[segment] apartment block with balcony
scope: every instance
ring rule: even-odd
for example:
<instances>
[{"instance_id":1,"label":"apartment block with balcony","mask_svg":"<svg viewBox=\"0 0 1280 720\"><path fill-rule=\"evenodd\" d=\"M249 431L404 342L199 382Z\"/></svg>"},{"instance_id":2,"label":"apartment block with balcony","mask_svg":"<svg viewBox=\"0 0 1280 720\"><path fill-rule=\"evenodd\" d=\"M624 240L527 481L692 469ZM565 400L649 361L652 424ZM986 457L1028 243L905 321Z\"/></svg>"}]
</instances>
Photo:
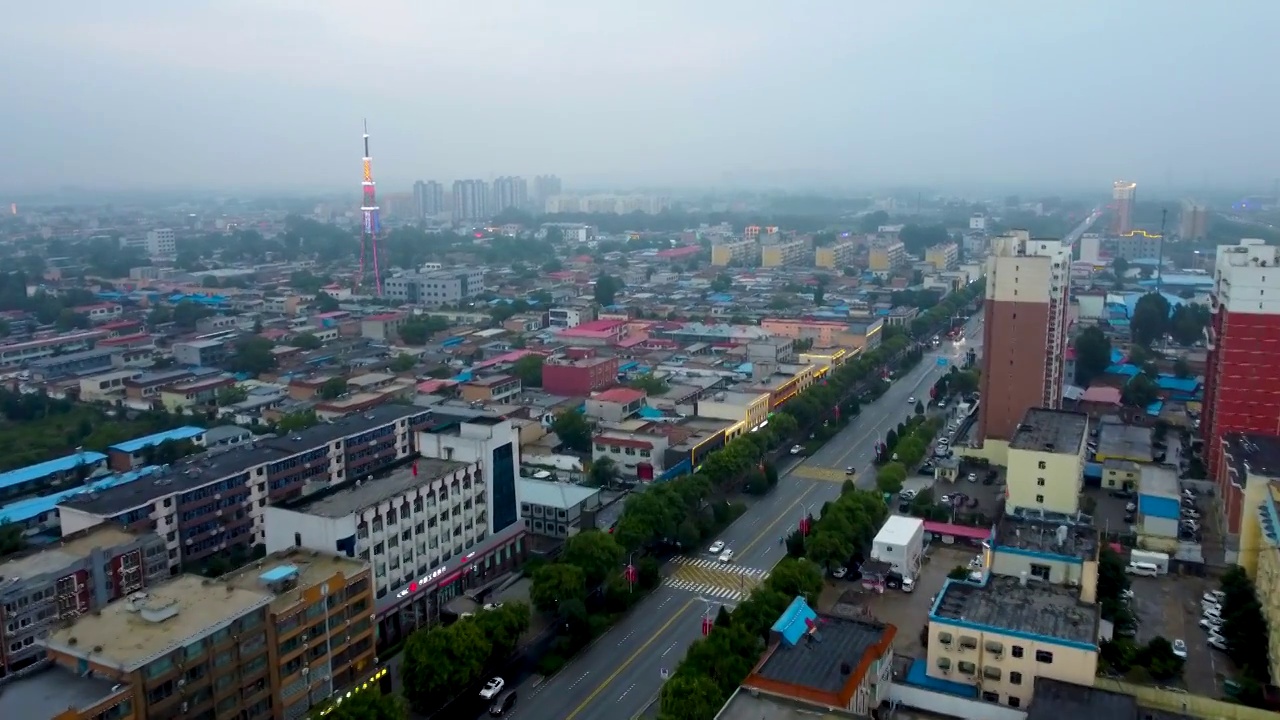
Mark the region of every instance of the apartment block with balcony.
<instances>
[{"instance_id":1,"label":"apartment block with balcony","mask_svg":"<svg viewBox=\"0 0 1280 720\"><path fill-rule=\"evenodd\" d=\"M1098 605L1082 601L1075 590L1019 578L992 576L983 584L948 579L929 612L927 652L927 674L936 679L972 685L980 699L1014 708L1031 707L1037 678L1047 678L1091 687L1097 673L1100 614Z\"/></svg>"},{"instance_id":2,"label":"apartment block with balcony","mask_svg":"<svg viewBox=\"0 0 1280 720\"><path fill-rule=\"evenodd\" d=\"M858 253L859 245L857 241L851 239L840 241L827 246L817 247L814 252L814 263L816 267L834 270L838 270L852 266Z\"/></svg>"},{"instance_id":3,"label":"apartment block with balcony","mask_svg":"<svg viewBox=\"0 0 1280 720\"><path fill-rule=\"evenodd\" d=\"M1033 408L1026 411L1010 442L1007 456L1008 480L1005 501L1007 512L1022 509L1052 513L1073 514L1079 511L1089 426L1087 414L1069 411Z\"/></svg>"},{"instance_id":4,"label":"apartment block with balcony","mask_svg":"<svg viewBox=\"0 0 1280 720\"><path fill-rule=\"evenodd\" d=\"M771 393L751 393L723 392L695 402L695 413L698 417L725 420L737 424L742 427L726 431L726 436L735 436L741 432L751 431L760 427L768 419L771 409Z\"/></svg>"},{"instance_id":5,"label":"apartment block with balcony","mask_svg":"<svg viewBox=\"0 0 1280 720\"><path fill-rule=\"evenodd\" d=\"M268 593L274 597L267 607L266 638L270 656L270 679L273 690L272 717L288 720L298 720L333 697L380 672L375 663L375 624L372 618L374 600L369 566L364 562L335 554L294 547L274 553L223 578L229 588Z\"/></svg>"},{"instance_id":6,"label":"apartment block with balcony","mask_svg":"<svg viewBox=\"0 0 1280 720\"><path fill-rule=\"evenodd\" d=\"M932 264L936 272L943 272L953 270L959 265L959 248L957 244L952 242L946 242L926 248L924 261Z\"/></svg>"},{"instance_id":7,"label":"apartment block with balcony","mask_svg":"<svg viewBox=\"0 0 1280 720\"><path fill-rule=\"evenodd\" d=\"M604 390L618 384L619 358L612 357L590 357L577 359L557 358L548 359L542 366L542 388L547 393L569 397L589 395L593 392Z\"/></svg>"},{"instance_id":8,"label":"apartment block with balcony","mask_svg":"<svg viewBox=\"0 0 1280 720\"><path fill-rule=\"evenodd\" d=\"M155 585L171 577L164 539L152 533L132 533L114 526L100 526L65 536L55 545L43 545L5 560L0 569L0 677L6 676L41 659L45 653L39 642L56 624L103 607L108 603L129 594Z\"/></svg>"},{"instance_id":9,"label":"apartment block with balcony","mask_svg":"<svg viewBox=\"0 0 1280 720\"><path fill-rule=\"evenodd\" d=\"M809 238L794 238L763 244L760 249L761 255L761 267L772 268L804 264L808 262L811 256L811 244Z\"/></svg>"},{"instance_id":10,"label":"apartment block with balcony","mask_svg":"<svg viewBox=\"0 0 1280 720\"><path fill-rule=\"evenodd\" d=\"M992 253L987 259L985 315L978 437L983 441L1008 442L1029 408L1060 408L1064 381L1062 362L1067 345L1067 311L1071 248L1054 239L1032 239L1026 231L1016 230L992 240Z\"/></svg>"},{"instance_id":11,"label":"apartment block with balcony","mask_svg":"<svg viewBox=\"0 0 1280 720\"><path fill-rule=\"evenodd\" d=\"M881 275L890 274L905 266L907 262L907 255L904 244L899 241L878 241L871 245L868 252L868 270Z\"/></svg>"},{"instance_id":12,"label":"apartment block with balcony","mask_svg":"<svg viewBox=\"0 0 1280 720\"><path fill-rule=\"evenodd\" d=\"M268 641L267 622L269 607L276 597L266 590L244 590L222 582L183 574L163 584L109 604L96 613L83 615L53 632L42 642L55 666L106 682L119 708L127 705L131 714L119 713L114 718L185 718L207 720L224 717L277 719L278 688L272 684L274 655Z\"/></svg>"},{"instance_id":13,"label":"apartment block with balcony","mask_svg":"<svg viewBox=\"0 0 1280 720\"><path fill-rule=\"evenodd\" d=\"M1275 542L1273 537L1280 529L1273 517L1274 497L1280 496L1280 437L1250 433L1229 433L1222 440L1219 486L1225 485L1227 493L1222 495L1217 508L1224 533L1225 559L1240 565L1259 586L1264 559ZM1280 655L1272 655L1279 661Z\"/></svg>"},{"instance_id":14,"label":"apartment block with balcony","mask_svg":"<svg viewBox=\"0 0 1280 720\"><path fill-rule=\"evenodd\" d=\"M225 361L231 355L231 347L226 341L215 339L207 339L176 342L170 348L174 359L178 364L195 367L206 367L215 366Z\"/></svg>"},{"instance_id":15,"label":"apartment block with balcony","mask_svg":"<svg viewBox=\"0 0 1280 720\"><path fill-rule=\"evenodd\" d=\"M462 398L468 401L486 403L499 403L508 402L519 396L522 390L522 385L519 377L508 375L496 375L475 379L460 385L460 393Z\"/></svg>"},{"instance_id":16,"label":"apartment block with balcony","mask_svg":"<svg viewBox=\"0 0 1280 720\"><path fill-rule=\"evenodd\" d=\"M593 439L592 461L597 462L606 457L613 462L622 477L646 482L661 476L665 469L664 460L669 442L668 436L657 434L636 434L611 431L596 435Z\"/></svg>"},{"instance_id":17,"label":"apartment block with balcony","mask_svg":"<svg viewBox=\"0 0 1280 720\"><path fill-rule=\"evenodd\" d=\"M759 242L753 238L738 240L731 240L714 243L712 247L711 265L722 267L733 265L743 267L751 267L757 265L761 257L761 248Z\"/></svg>"},{"instance_id":18,"label":"apartment block with balcony","mask_svg":"<svg viewBox=\"0 0 1280 720\"><path fill-rule=\"evenodd\" d=\"M247 445L209 451L176 464L150 482L134 482L67 499L58 505L63 531L72 532L110 521L132 529L154 531L165 539L172 568L206 565L212 555L247 551L265 541L263 508L337 485L357 481L406 462L414 453L415 432L427 426L432 412L418 407L388 405L375 408L367 413L300 431L293 435L255 441Z\"/></svg>"}]
</instances>

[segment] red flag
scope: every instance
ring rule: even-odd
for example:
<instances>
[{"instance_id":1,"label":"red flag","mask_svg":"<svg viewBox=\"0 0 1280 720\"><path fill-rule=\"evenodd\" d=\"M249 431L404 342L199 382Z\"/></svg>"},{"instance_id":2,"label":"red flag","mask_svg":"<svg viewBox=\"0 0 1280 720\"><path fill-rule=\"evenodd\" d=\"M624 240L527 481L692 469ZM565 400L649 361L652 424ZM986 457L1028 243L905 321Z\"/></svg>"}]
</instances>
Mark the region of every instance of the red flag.
<instances>
[{"instance_id":1,"label":"red flag","mask_svg":"<svg viewBox=\"0 0 1280 720\"><path fill-rule=\"evenodd\" d=\"M416 460L415 460L412 465L412 474L415 478L418 474L418 464Z\"/></svg>"},{"instance_id":2,"label":"red flag","mask_svg":"<svg viewBox=\"0 0 1280 720\"><path fill-rule=\"evenodd\" d=\"M710 617L704 616L702 619L702 632L703 636L708 636L710 633L713 626L713 622Z\"/></svg>"}]
</instances>

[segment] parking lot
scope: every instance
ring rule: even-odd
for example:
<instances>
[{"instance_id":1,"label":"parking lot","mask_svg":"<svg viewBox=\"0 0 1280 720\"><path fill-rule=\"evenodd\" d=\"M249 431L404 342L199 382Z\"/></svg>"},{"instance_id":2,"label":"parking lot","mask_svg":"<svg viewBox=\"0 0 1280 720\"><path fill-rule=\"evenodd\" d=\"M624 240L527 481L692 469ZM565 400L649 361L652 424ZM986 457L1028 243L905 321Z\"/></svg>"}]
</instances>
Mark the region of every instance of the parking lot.
<instances>
[{"instance_id":1,"label":"parking lot","mask_svg":"<svg viewBox=\"0 0 1280 720\"><path fill-rule=\"evenodd\" d=\"M1216 581L1212 579L1168 575L1155 578L1145 577L1131 577L1131 587L1135 595L1131 606L1138 620L1137 642L1143 644L1160 635L1171 641L1181 639L1186 642L1188 655L1181 681L1169 684L1183 687L1192 693L1216 697L1222 696L1222 681L1235 673L1225 653L1212 648L1207 643L1208 632L1198 626L1201 616L1201 596L1208 591L1218 589Z\"/></svg>"},{"instance_id":2,"label":"parking lot","mask_svg":"<svg viewBox=\"0 0 1280 720\"><path fill-rule=\"evenodd\" d=\"M863 610L876 619L896 626L898 630L894 643L894 652L918 658L926 658L927 652L920 642L921 631L927 625L932 599L941 589L950 571L957 565L966 565L975 553L971 550L933 545L923 566L914 593L904 593L895 589L887 589L883 594L864 590L859 581L830 581L819 601L820 610L838 615L856 615Z\"/></svg>"}]
</instances>

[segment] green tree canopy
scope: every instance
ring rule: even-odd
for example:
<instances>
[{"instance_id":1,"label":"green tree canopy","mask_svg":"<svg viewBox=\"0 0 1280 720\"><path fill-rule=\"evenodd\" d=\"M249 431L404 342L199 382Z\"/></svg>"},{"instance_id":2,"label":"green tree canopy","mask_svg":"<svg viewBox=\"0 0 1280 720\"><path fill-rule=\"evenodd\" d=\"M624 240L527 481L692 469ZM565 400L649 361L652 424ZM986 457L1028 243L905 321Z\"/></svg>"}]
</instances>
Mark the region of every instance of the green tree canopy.
<instances>
[{"instance_id":1,"label":"green tree canopy","mask_svg":"<svg viewBox=\"0 0 1280 720\"><path fill-rule=\"evenodd\" d=\"M533 574L530 595L535 607L545 612L553 612L560 608L561 604L570 601L584 601L587 590L585 573L577 566L561 562L548 564L537 569Z\"/></svg>"},{"instance_id":2,"label":"green tree canopy","mask_svg":"<svg viewBox=\"0 0 1280 720\"><path fill-rule=\"evenodd\" d=\"M588 587L597 587L609 576L621 572L624 558L625 552L611 534L597 530L587 530L571 537L566 541L560 561L581 568Z\"/></svg>"},{"instance_id":3,"label":"green tree canopy","mask_svg":"<svg viewBox=\"0 0 1280 720\"><path fill-rule=\"evenodd\" d=\"M522 386L526 388L542 388L542 371L545 360L545 356L535 353L523 356L513 363L512 371L521 381Z\"/></svg>"},{"instance_id":4,"label":"green tree canopy","mask_svg":"<svg viewBox=\"0 0 1280 720\"><path fill-rule=\"evenodd\" d=\"M1161 339L1168 330L1170 322L1170 308L1168 300L1159 293L1152 292L1142 296L1136 303L1130 322L1130 328L1133 341L1143 346L1148 347L1154 342Z\"/></svg>"},{"instance_id":5,"label":"green tree canopy","mask_svg":"<svg viewBox=\"0 0 1280 720\"><path fill-rule=\"evenodd\" d=\"M243 337L236 342L234 351L229 358L227 364L229 369L238 373L245 373L256 376L274 369L276 365L276 359L272 351L274 344L269 340L259 336L252 335Z\"/></svg>"},{"instance_id":6,"label":"green tree canopy","mask_svg":"<svg viewBox=\"0 0 1280 720\"><path fill-rule=\"evenodd\" d=\"M577 409L569 409L556 415L551 428L565 446L573 450L586 453L591 452L593 431L592 425L583 412Z\"/></svg>"},{"instance_id":7,"label":"green tree canopy","mask_svg":"<svg viewBox=\"0 0 1280 720\"><path fill-rule=\"evenodd\" d=\"M1079 387L1088 388L1094 379L1102 375L1110 365L1112 348L1110 341L1100 328L1093 325L1084 329L1074 340L1075 358L1075 376L1073 380Z\"/></svg>"},{"instance_id":8,"label":"green tree canopy","mask_svg":"<svg viewBox=\"0 0 1280 720\"><path fill-rule=\"evenodd\" d=\"M320 348L323 343L313 333L305 332L296 335L291 338L288 343L291 346L300 348L304 350L314 350Z\"/></svg>"},{"instance_id":9,"label":"green tree canopy","mask_svg":"<svg viewBox=\"0 0 1280 720\"><path fill-rule=\"evenodd\" d=\"M401 670L401 678L405 696L416 712L425 714L439 708L442 699L452 698L480 678L492 652L492 646L479 623L460 621L450 625L413 633L406 642Z\"/></svg>"},{"instance_id":10,"label":"green tree canopy","mask_svg":"<svg viewBox=\"0 0 1280 720\"><path fill-rule=\"evenodd\" d=\"M398 695L384 695L375 687L353 692L348 696L343 697L341 701L323 708L323 717L327 720L405 720L407 716L407 709L403 700ZM311 718L321 718L321 712L313 712Z\"/></svg>"}]
</instances>

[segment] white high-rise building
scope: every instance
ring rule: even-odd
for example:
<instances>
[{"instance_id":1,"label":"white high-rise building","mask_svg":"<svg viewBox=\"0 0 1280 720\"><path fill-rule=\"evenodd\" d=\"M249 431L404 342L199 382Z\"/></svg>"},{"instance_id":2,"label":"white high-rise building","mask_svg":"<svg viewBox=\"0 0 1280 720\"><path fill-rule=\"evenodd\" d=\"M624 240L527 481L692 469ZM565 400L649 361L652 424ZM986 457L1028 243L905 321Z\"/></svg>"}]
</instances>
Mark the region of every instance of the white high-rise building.
<instances>
[{"instance_id":1,"label":"white high-rise building","mask_svg":"<svg viewBox=\"0 0 1280 720\"><path fill-rule=\"evenodd\" d=\"M152 256L172 255L176 254L176 247L175 234L173 230L168 228L161 228L149 230L146 237L146 246L148 254Z\"/></svg>"}]
</instances>

